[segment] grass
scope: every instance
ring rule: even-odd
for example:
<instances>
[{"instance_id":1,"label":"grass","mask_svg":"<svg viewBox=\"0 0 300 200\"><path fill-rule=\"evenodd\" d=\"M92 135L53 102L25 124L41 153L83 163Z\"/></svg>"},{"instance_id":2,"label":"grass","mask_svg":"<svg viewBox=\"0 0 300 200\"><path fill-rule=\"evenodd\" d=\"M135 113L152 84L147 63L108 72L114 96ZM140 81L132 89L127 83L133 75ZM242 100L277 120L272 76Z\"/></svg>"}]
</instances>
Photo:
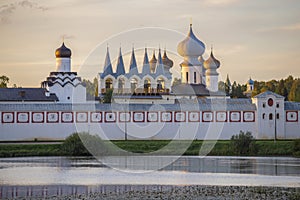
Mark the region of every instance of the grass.
<instances>
[{"instance_id":1,"label":"grass","mask_svg":"<svg viewBox=\"0 0 300 200\"><path fill-rule=\"evenodd\" d=\"M40 143L22 144L14 143L16 144L8 144L2 143L0 146L0 157L9 157L32 156L66 156L67 154L62 151L62 144L50 144L46 143L44 144ZM188 148L183 155L199 155L200 148L203 147L204 150L209 150L210 144L215 143L213 149L209 151L208 155L215 156L236 156L231 149L231 145L230 140L220 140L216 142L212 141L207 141L197 140L194 141L171 141L175 144L167 147L171 147L162 152L164 154L173 155L178 153L181 148L185 147L187 143L191 143ZM251 156L294 156L294 140L280 140L275 143L271 140L256 140L256 146L257 152ZM126 141L116 140L118 141L111 141L120 148L127 151L137 153L147 153L156 151L161 149L172 142L169 140L132 140Z\"/></svg>"}]
</instances>

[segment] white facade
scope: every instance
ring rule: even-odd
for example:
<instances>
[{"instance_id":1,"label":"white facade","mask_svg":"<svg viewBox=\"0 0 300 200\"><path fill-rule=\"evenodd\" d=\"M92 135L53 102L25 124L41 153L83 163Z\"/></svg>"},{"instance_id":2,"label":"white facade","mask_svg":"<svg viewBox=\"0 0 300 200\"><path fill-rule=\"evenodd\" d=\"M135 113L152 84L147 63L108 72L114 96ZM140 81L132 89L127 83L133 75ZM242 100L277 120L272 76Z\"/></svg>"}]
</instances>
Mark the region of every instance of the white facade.
<instances>
[{"instance_id":1,"label":"white facade","mask_svg":"<svg viewBox=\"0 0 300 200\"><path fill-rule=\"evenodd\" d=\"M64 44L56 50L57 66L57 72L52 72L42 84L42 88L35 90L31 88L5 90L12 98L7 100L0 92L0 140L23 140L36 138L53 139L63 139L75 132L85 131L94 134L98 134L102 139L119 140L125 139L125 134L131 139L155 140L164 139L202 139L216 140L221 139L230 139L232 135L237 134L241 131L249 131L258 139L289 139L300 138L300 103L290 102L285 102L284 97L268 91L249 99L232 99L218 94L218 74L217 70L220 66L220 62L211 54L207 61L202 58L205 48L204 44L194 36L190 25L190 31L187 38L180 42L177 50L184 60L181 64L182 82L177 88L178 94L171 85L172 76L169 70L174 64L165 53L162 58L160 49L154 70L151 71L146 48L141 72L138 70L133 49L128 73L126 73L121 52L118 59L117 70L113 73L108 50L105 61L104 71L98 75L99 79L99 94L104 96L108 89L113 89L114 96L112 104L86 101L86 90L76 72L71 72L71 51ZM33 90L40 93L39 95L31 94ZM11 95L10 91L15 91L15 96ZM210 92L215 92L215 96L210 96Z\"/></svg>"}]
</instances>

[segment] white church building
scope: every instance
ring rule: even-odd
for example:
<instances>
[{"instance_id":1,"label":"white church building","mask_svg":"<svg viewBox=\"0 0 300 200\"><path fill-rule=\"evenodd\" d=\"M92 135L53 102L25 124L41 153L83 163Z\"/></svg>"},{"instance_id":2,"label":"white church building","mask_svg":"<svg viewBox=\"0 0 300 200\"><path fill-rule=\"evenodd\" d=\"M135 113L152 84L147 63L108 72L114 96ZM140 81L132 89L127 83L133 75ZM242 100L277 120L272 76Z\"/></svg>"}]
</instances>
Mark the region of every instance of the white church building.
<instances>
[{"instance_id":1,"label":"white church building","mask_svg":"<svg viewBox=\"0 0 300 200\"><path fill-rule=\"evenodd\" d=\"M300 103L284 101L284 97L272 92L267 91L251 98L241 99L232 99L226 96L224 92L218 90L219 75L218 70L222 64L215 57L211 49L209 58L204 59L203 55L206 50L204 43L195 36L191 24L187 36L177 45L177 52L182 58L182 63L175 63L168 57L166 49L162 52L159 48L156 54L154 50L152 57L149 62L147 47L145 49L142 67L137 65L134 47L132 51L129 66L124 65L122 52L120 47L117 63L114 72L110 57L109 47L107 50L103 70L98 75L98 101L91 101L86 99L86 89L77 73L71 71L71 50L63 44L55 51L56 61L56 70L49 75L41 84L41 88L0 88L0 141L16 140L49 139L63 139L75 132L85 131L90 133L99 135L102 139L117 140L130 139L134 140L187 139L230 139L232 135L237 134L241 131L250 131L256 139L289 139L300 138ZM181 83L172 86L172 74L170 70L174 64L181 67ZM250 98L253 88L253 81L249 79L246 93ZM101 101L110 91L112 95L112 103L105 103Z\"/></svg>"}]
</instances>

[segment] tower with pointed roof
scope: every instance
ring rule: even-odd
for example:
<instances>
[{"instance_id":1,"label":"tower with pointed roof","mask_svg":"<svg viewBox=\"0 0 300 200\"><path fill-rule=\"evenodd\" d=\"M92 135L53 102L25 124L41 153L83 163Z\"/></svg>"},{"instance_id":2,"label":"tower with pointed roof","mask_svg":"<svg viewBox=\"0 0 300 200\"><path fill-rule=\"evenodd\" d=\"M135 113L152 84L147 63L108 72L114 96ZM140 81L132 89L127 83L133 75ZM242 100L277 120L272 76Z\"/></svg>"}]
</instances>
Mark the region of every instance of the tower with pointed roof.
<instances>
[{"instance_id":1,"label":"tower with pointed roof","mask_svg":"<svg viewBox=\"0 0 300 200\"><path fill-rule=\"evenodd\" d=\"M217 92L218 90L218 78L219 72L218 74L217 70L220 66L220 62L215 58L213 54L213 50L211 48L211 53L209 58L204 62L204 66L206 70L205 74L206 80L206 85L208 90L213 92Z\"/></svg>"}]
</instances>

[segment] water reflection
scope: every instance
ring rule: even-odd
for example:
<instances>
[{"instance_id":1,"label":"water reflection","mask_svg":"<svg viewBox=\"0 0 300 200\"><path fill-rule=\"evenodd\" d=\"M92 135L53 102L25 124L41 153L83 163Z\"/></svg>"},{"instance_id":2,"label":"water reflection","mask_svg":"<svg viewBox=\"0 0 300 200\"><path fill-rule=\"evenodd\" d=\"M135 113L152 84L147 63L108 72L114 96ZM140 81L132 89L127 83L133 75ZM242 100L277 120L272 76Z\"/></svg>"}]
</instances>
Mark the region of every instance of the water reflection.
<instances>
[{"instance_id":1,"label":"water reflection","mask_svg":"<svg viewBox=\"0 0 300 200\"><path fill-rule=\"evenodd\" d=\"M74 158L60 157L42 157L20 158L6 158L0 159L0 185L42 185L69 184L74 185L121 184L185 184L220 184L219 179L227 178L224 184L250 184L249 180L255 178L261 178L260 184L271 184L277 181L282 185L286 179L288 184L300 185L300 159L294 158L283 158L279 157L275 158L241 157L198 157L196 156L182 157L171 164L155 172L150 170L164 166L164 162L169 162L168 159L174 159L164 156L151 158L147 157L107 157L105 160L106 165L91 157L78 157Z\"/></svg>"}]
</instances>

